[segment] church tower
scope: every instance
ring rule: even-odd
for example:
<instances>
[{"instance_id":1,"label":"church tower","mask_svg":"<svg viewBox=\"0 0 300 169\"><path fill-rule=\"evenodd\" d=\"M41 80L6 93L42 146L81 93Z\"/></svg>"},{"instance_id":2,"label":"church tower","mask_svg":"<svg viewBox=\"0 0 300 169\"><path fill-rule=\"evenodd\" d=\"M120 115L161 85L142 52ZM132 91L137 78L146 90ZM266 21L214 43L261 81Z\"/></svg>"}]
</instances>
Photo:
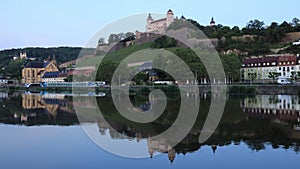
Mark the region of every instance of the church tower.
<instances>
[{"instance_id":1,"label":"church tower","mask_svg":"<svg viewBox=\"0 0 300 169\"><path fill-rule=\"evenodd\" d=\"M167 27L174 21L174 14L172 10L170 8L167 12L166 16L167 22L166 21Z\"/></svg>"},{"instance_id":2,"label":"church tower","mask_svg":"<svg viewBox=\"0 0 300 169\"><path fill-rule=\"evenodd\" d=\"M153 19L150 13L149 14L147 20L147 24L146 29L147 33L151 28L151 22L153 22Z\"/></svg>"},{"instance_id":3,"label":"church tower","mask_svg":"<svg viewBox=\"0 0 300 169\"><path fill-rule=\"evenodd\" d=\"M215 22L213 16L211 19L210 26L212 26L210 27L215 26Z\"/></svg>"}]
</instances>

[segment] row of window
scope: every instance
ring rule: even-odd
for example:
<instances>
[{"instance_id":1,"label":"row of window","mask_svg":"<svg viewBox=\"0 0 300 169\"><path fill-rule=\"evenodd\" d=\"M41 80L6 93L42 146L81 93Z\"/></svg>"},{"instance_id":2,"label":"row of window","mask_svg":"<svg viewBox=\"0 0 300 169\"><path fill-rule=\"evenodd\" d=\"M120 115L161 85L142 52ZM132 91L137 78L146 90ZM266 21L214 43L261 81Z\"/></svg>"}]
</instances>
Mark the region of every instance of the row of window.
<instances>
[{"instance_id":1,"label":"row of window","mask_svg":"<svg viewBox=\"0 0 300 169\"><path fill-rule=\"evenodd\" d=\"M255 66L253 67L258 66L268 66L273 65L271 66L276 66L276 62L263 62L265 63L260 64L262 63L255 63L247 64L248 67L252 67ZM289 61L285 62L279 62L278 65L293 65L296 63L293 61ZM245 67L245 64L242 64L242 67ZM300 60L298 62L300 65Z\"/></svg>"},{"instance_id":2,"label":"row of window","mask_svg":"<svg viewBox=\"0 0 300 169\"><path fill-rule=\"evenodd\" d=\"M292 64L292 65L296 63L293 61L289 62L291 61L286 61L288 62L279 62L279 65L288 65ZM300 60L299 59L299 61L300 61Z\"/></svg>"},{"instance_id":3,"label":"row of window","mask_svg":"<svg viewBox=\"0 0 300 169\"><path fill-rule=\"evenodd\" d=\"M280 71L283 70L281 71L285 71L289 72L290 70L293 71L294 69L294 67L278 67L279 72ZM272 69L274 70L270 69L263 69L264 72L275 71L276 71L276 68ZM253 71L257 70L255 69L249 68L251 69L247 69L247 71Z\"/></svg>"},{"instance_id":4,"label":"row of window","mask_svg":"<svg viewBox=\"0 0 300 169\"><path fill-rule=\"evenodd\" d=\"M35 70L33 69L32 71L29 70L27 70L27 77L31 77L31 75L32 75L33 78L35 76ZM32 73L31 72L32 72ZM31 73L31 74L30 73Z\"/></svg>"}]
</instances>

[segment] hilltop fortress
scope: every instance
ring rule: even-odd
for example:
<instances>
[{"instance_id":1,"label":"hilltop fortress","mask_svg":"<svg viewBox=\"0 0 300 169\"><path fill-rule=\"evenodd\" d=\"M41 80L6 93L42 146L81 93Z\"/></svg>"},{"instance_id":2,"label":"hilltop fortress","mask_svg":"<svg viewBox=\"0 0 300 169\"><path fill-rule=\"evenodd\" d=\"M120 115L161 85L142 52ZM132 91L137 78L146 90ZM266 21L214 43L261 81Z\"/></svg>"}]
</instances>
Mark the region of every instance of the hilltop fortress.
<instances>
[{"instance_id":1,"label":"hilltop fortress","mask_svg":"<svg viewBox=\"0 0 300 169\"><path fill-rule=\"evenodd\" d=\"M156 20L153 19L150 13L147 19L147 23L146 30L147 33L152 33L161 34L165 33L167 29L174 20L174 14L172 10L170 9L167 11L166 18L164 18Z\"/></svg>"},{"instance_id":2,"label":"hilltop fortress","mask_svg":"<svg viewBox=\"0 0 300 169\"><path fill-rule=\"evenodd\" d=\"M101 51L108 52L108 53L116 51L128 46L137 45L149 42L152 42L159 38L168 32L168 34L172 35L185 34L187 28L183 28L176 30L168 30L169 27L174 21L179 20L186 20L184 16L179 17L174 17L174 13L170 8L167 12L165 17L156 20L152 18L151 14L150 12L148 16L146 19L146 25L145 32L137 31L135 31L135 39L133 40L129 40L125 39L118 42L116 42L108 44L99 44L95 53L95 55L100 55ZM204 39L192 38L188 38L188 43L193 45L193 46L198 44L200 43L204 43L208 45L209 45L211 41L214 46L218 45L217 44L218 39ZM210 26L214 26L215 22L213 18L212 19L211 23L210 21ZM187 46L181 43L177 44L181 47L187 47Z\"/></svg>"}]
</instances>

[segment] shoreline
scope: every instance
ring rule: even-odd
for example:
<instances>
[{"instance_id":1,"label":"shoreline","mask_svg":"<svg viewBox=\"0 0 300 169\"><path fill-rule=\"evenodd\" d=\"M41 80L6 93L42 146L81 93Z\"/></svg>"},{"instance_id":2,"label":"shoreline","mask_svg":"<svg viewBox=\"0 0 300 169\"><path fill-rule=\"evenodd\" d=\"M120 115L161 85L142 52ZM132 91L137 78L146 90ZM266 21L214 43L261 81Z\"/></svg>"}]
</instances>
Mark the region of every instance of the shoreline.
<instances>
[{"instance_id":1,"label":"shoreline","mask_svg":"<svg viewBox=\"0 0 300 169\"><path fill-rule=\"evenodd\" d=\"M263 84L251 84L253 85L245 84L240 84L218 85L210 85L198 85L198 89L200 94L207 94L214 93L218 94L226 92L227 94L238 95L264 95L262 94L273 95L279 94L286 95L300 95L300 85L285 85ZM80 87L76 88L68 87L30 87L28 88L24 86L2 86L0 89L1 92L20 91L41 91L64 92L94 92L92 91L99 92L110 92L111 88L119 89L120 88L126 88L124 87L115 87L111 86L99 87ZM148 86L142 85L140 86L130 86L129 91L135 93L141 93L139 92L146 93L150 91L147 89L160 89L164 91L169 94L178 94L178 88L173 85L162 85ZM183 86L183 91L189 93L193 93L193 90L188 87L190 86ZM214 91L212 93L212 86Z\"/></svg>"}]
</instances>

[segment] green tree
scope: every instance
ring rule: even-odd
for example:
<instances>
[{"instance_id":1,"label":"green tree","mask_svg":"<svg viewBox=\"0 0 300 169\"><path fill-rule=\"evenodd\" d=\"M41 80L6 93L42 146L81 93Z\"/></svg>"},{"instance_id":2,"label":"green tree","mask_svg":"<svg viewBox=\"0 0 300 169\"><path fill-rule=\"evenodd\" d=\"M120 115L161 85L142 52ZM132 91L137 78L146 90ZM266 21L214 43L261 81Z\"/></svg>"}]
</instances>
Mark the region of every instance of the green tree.
<instances>
[{"instance_id":1,"label":"green tree","mask_svg":"<svg viewBox=\"0 0 300 169\"><path fill-rule=\"evenodd\" d=\"M280 73L276 72L269 72L268 76L269 78L274 80L278 78L280 75Z\"/></svg>"},{"instance_id":2,"label":"green tree","mask_svg":"<svg viewBox=\"0 0 300 169\"><path fill-rule=\"evenodd\" d=\"M110 34L108 39L108 43L118 42L119 40L119 38L117 34Z\"/></svg>"},{"instance_id":3,"label":"green tree","mask_svg":"<svg viewBox=\"0 0 300 169\"><path fill-rule=\"evenodd\" d=\"M257 77L257 73L248 73L248 77L251 83L253 83L253 82Z\"/></svg>"},{"instance_id":4,"label":"green tree","mask_svg":"<svg viewBox=\"0 0 300 169\"><path fill-rule=\"evenodd\" d=\"M106 60L102 62L101 63L98 69L96 76L96 80L99 81L111 82L112 77L114 72L116 68L116 64L109 60Z\"/></svg>"},{"instance_id":5,"label":"green tree","mask_svg":"<svg viewBox=\"0 0 300 169\"><path fill-rule=\"evenodd\" d=\"M10 76L8 77L16 79L21 80L22 77L21 76L22 73L21 72L24 67L24 65L25 59L19 59L15 60L11 60L8 65L6 69L4 75L6 76Z\"/></svg>"},{"instance_id":6,"label":"green tree","mask_svg":"<svg viewBox=\"0 0 300 169\"><path fill-rule=\"evenodd\" d=\"M297 27L300 26L300 21L296 16L294 19L293 17L291 24L293 27Z\"/></svg>"},{"instance_id":7,"label":"green tree","mask_svg":"<svg viewBox=\"0 0 300 169\"><path fill-rule=\"evenodd\" d=\"M163 36L157 39L152 43L151 47L156 48L166 48L173 47L177 46L177 41L173 38L169 37L165 35L163 35Z\"/></svg>"},{"instance_id":8,"label":"green tree","mask_svg":"<svg viewBox=\"0 0 300 169\"><path fill-rule=\"evenodd\" d=\"M240 60L239 56L232 54L230 55L222 56L220 57L223 65L226 76L229 78L228 80L236 82L239 81L240 75L241 60Z\"/></svg>"},{"instance_id":9,"label":"green tree","mask_svg":"<svg viewBox=\"0 0 300 169\"><path fill-rule=\"evenodd\" d=\"M105 44L105 38L101 37L100 39L99 37L98 44L98 45L102 45Z\"/></svg>"},{"instance_id":10,"label":"green tree","mask_svg":"<svg viewBox=\"0 0 300 169\"><path fill-rule=\"evenodd\" d=\"M300 76L300 71L295 72L297 71L292 71L291 74L290 78L292 79L290 80L298 80Z\"/></svg>"},{"instance_id":11,"label":"green tree","mask_svg":"<svg viewBox=\"0 0 300 169\"><path fill-rule=\"evenodd\" d=\"M130 75L130 71L126 64L122 63L118 64L115 63L110 60L105 60L97 67L99 67L97 72L96 75L96 80L99 81L104 81L109 83L113 81L116 82L120 83L124 83L126 78L127 80L129 75ZM112 75L116 74L115 79L113 79L114 76Z\"/></svg>"},{"instance_id":12,"label":"green tree","mask_svg":"<svg viewBox=\"0 0 300 169\"><path fill-rule=\"evenodd\" d=\"M285 29L282 27L278 26L278 23L274 22L273 21L269 27L268 27L266 31L266 35L269 41L269 42L273 43L277 43L281 41L282 39L283 37L284 39L286 32L285 34Z\"/></svg>"},{"instance_id":13,"label":"green tree","mask_svg":"<svg viewBox=\"0 0 300 169\"><path fill-rule=\"evenodd\" d=\"M127 32L125 35L126 38L133 37L136 35L132 32Z\"/></svg>"},{"instance_id":14,"label":"green tree","mask_svg":"<svg viewBox=\"0 0 300 169\"><path fill-rule=\"evenodd\" d=\"M142 85L148 81L148 74L146 72L142 71L142 72L137 73L134 78L133 80L135 81L137 85Z\"/></svg>"}]
</instances>

